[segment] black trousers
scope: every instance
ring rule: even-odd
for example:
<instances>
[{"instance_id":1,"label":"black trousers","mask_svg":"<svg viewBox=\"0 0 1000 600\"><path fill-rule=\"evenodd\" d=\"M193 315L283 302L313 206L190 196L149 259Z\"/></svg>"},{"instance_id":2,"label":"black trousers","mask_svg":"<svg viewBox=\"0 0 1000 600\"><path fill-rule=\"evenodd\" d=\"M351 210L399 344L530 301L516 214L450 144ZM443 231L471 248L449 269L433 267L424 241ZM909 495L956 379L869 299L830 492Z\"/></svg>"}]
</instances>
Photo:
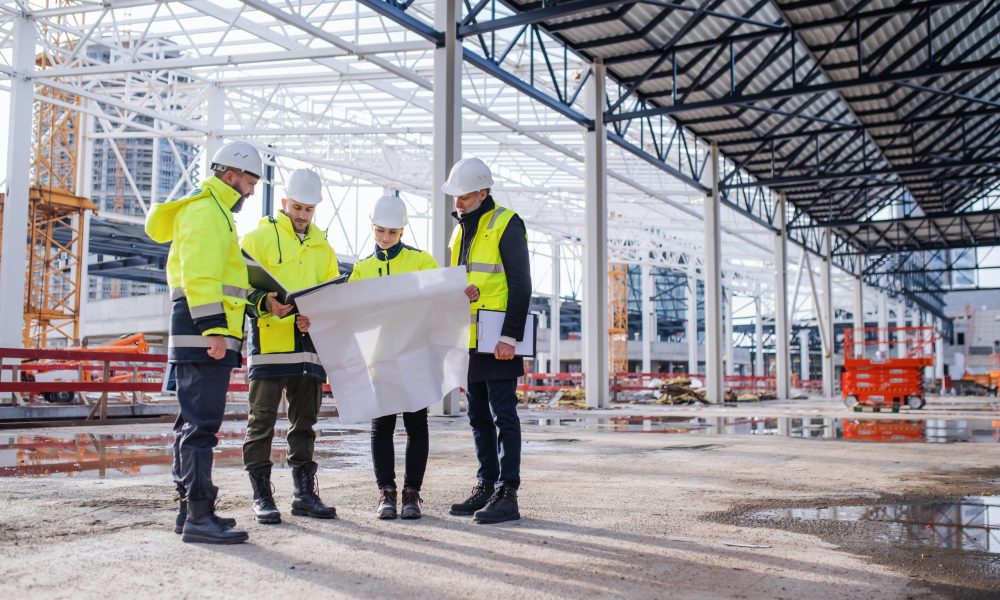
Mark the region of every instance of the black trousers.
<instances>
[{"instance_id":1,"label":"black trousers","mask_svg":"<svg viewBox=\"0 0 1000 600\"><path fill-rule=\"evenodd\" d=\"M250 408L246 433L243 448L243 459L245 467L249 470L271 464L270 456L278 409L283 389L287 396L289 427L285 437L288 445L287 460L290 467L300 467L313 461L316 434L314 428L317 421L322 399L322 381L313 377L300 376L281 378L253 379L250 383L249 400Z\"/></svg>"},{"instance_id":2,"label":"black trousers","mask_svg":"<svg viewBox=\"0 0 1000 600\"><path fill-rule=\"evenodd\" d=\"M403 413L403 421L407 436L405 463L404 487L420 491L426 468L429 449L429 438L427 416L427 408L419 411ZM376 480L380 489L386 487L395 488L395 458L393 436L397 421L397 415L393 414L376 418L372 421L371 446Z\"/></svg>"},{"instance_id":3,"label":"black trousers","mask_svg":"<svg viewBox=\"0 0 1000 600\"><path fill-rule=\"evenodd\" d=\"M179 364L172 365L180 411L173 427L174 436L172 472L176 488L181 496L191 500L215 500L216 490L212 482L213 450L218 442L216 437L223 419L231 370L230 366L210 364Z\"/></svg>"},{"instance_id":4,"label":"black trousers","mask_svg":"<svg viewBox=\"0 0 1000 600\"><path fill-rule=\"evenodd\" d=\"M521 428L517 412L516 379L500 379L477 382L469 382L467 387L468 415L473 434L479 466L477 477L479 483L489 486L502 485L516 489L520 486Z\"/></svg>"}]
</instances>

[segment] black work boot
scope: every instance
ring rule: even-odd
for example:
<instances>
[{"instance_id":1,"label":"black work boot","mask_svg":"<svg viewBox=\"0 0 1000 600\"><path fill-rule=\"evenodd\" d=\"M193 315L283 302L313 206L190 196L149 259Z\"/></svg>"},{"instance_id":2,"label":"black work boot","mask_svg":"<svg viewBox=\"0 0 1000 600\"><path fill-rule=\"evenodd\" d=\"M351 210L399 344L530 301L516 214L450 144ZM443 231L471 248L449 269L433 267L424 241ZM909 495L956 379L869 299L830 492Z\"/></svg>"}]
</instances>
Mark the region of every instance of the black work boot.
<instances>
[{"instance_id":1,"label":"black work boot","mask_svg":"<svg viewBox=\"0 0 1000 600\"><path fill-rule=\"evenodd\" d=\"M181 498L179 501L179 508L175 520L174 534L183 534L183 528L187 515L187 500ZM232 518L217 517L223 525L231 528L236 526L236 520Z\"/></svg>"},{"instance_id":2,"label":"black work boot","mask_svg":"<svg viewBox=\"0 0 1000 600\"><path fill-rule=\"evenodd\" d=\"M410 488L404 488L402 495L402 507L400 515L402 519L418 519L422 517L420 505L422 502L418 491Z\"/></svg>"},{"instance_id":3,"label":"black work boot","mask_svg":"<svg viewBox=\"0 0 1000 600\"><path fill-rule=\"evenodd\" d=\"M273 496L273 486L270 481L272 465L265 465L247 471L249 476L253 490L253 509L257 522L263 524L276 524L281 522L280 513L277 508Z\"/></svg>"},{"instance_id":4,"label":"black work boot","mask_svg":"<svg viewBox=\"0 0 1000 600\"><path fill-rule=\"evenodd\" d=\"M334 507L325 505L317 494L317 480L316 476L317 465L314 461L292 469L294 492L291 508L292 515L326 519L336 518L336 511Z\"/></svg>"},{"instance_id":5,"label":"black work boot","mask_svg":"<svg viewBox=\"0 0 1000 600\"><path fill-rule=\"evenodd\" d=\"M188 500L188 509L187 518L183 527L182 541L188 543L229 544L235 544L247 541L249 537L246 532L223 524L221 519L214 514L214 500Z\"/></svg>"},{"instance_id":6,"label":"black work boot","mask_svg":"<svg viewBox=\"0 0 1000 600\"><path fill-rule=\"evenodd\" d=\"M493 495L485 508L476 512L474 516L474 522L482 524L497 523L521 519L518 511L517 490L511 487L501 486Z\"/></svg>"},{"instance_id":7,"label":"black work boot","mask_svg":"<svg viewBox=\"0 0 1000 600\"><path fill-rule=\"evenodd\" d=\"M494 491L493 486L479 483L473 489L469 498L460 503L453 504L450 511L450 515L463 516L470 516L487 505Z\"/></svg>"},{"instance_id":8,"label":"black work boot","mask_svg":"<svg viewBox=\"0 0 1000 600\"><path fill-rule=\"evenodd\" d=\"M385 520L397 519L397 492L396 488L385 487L380 489L379 502L377 506L377 518Z\"/></svg>"}]
</instances>

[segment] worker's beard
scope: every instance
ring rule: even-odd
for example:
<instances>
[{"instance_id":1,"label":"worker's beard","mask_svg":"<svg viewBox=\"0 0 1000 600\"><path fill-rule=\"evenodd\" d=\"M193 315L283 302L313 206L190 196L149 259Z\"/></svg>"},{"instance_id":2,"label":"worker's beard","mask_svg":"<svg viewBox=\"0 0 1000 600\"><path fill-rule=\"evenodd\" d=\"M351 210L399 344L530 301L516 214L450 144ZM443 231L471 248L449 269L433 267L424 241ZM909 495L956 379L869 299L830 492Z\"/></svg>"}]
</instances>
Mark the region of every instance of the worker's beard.
<instances>
[{"instance_id":1,"label":"worker's beard","mask_svg":"<svg viewBox=\"0 0 1000 600\"><path fill-rule=\"evenodd\" d=\"M233 213L238 213L242 209L244 202L249 195L244 194L240 196L236 203L232 206L231 211Z\"/></svg>"}]
</instances>

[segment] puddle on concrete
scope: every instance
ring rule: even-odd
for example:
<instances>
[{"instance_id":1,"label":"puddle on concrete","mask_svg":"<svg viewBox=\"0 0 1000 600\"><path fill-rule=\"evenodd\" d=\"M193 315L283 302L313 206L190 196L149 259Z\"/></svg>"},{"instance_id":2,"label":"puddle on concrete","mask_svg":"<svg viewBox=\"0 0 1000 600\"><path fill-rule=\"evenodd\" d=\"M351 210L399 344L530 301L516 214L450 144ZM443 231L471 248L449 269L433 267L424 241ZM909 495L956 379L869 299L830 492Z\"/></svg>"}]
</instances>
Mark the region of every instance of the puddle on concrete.
<instances>
[{"instance_id":1,"label":"puddle on concrete","mask_svg":"<svg viewBox=\"0 0 1000 600\"><path fill-rule=\"evenodd\" d=\"M790 521L867 523L872 527L876 541L896 546L978 552L1000 555L1000 496L969 496L954 502L938 502L909 504L862 506L836 506L817 508L766 509L751 513L750 518L777 523Z\"/></svg>"},{"instance_id":2,"label":"puddle on concrete","mask_svg":"<svg viewBox=\"0 0 1000 600\"><path fill-rule=\"evenodd\" d=\"M75 476L102 478L155 473L169 474L171 470L173 436L170 431L153 434L56 433L42 435L7 435L0 433L0 477ZM353 470L370 468L370 440L368 431L321 424L317 428L315 456L323 469ZM232 423L225 423L219 434L219 443L214 452L217 467L242 468L242 445L246 428ZM287 468L285 434L285 428L277 428L272 448L272 460L277 468Z\"/></svg>"},{"instance_id":3,"label":"puddle on concrete","mask_svg":"<svg viewBox=\"0 0 1000 600\"><path fill-rule=\"evenodd\" d=\"M522 418L522 424L527 428L537 427L543 430L587 430L601 432L618 432L705 435L763 435L810 439L843 440L865 442L924 442L937 443L960 442L1000 442L1000 420L974 419L952 420L937 419L915 420L887 420L817 417L720 417L638 416L602 417L574 417L554 416Z\"/></svg>"}]
</instances>

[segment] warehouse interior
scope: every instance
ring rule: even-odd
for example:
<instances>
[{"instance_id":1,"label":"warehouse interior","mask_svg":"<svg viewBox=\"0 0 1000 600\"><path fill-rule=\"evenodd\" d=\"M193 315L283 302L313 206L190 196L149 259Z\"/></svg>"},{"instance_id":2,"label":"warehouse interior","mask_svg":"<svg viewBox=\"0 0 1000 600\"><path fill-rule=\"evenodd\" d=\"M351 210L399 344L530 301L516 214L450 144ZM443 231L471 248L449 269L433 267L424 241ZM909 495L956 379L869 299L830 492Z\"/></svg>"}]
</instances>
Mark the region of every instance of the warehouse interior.
<instances>
[{"instance_id":1,"label":"warehouse interior","mask_svg":"<svg viewBox=\"0 0 1000 600\"><path fill-rule=\"evenodd\" d=\"M993 0L465 0L104 0L12 0L0 4L0 234L0 487L12 500L0 513L0 544L12 550L14 576L0 582L4 592L33 595L195 594L219 572L236 575L212 595L252 594L261 573L275 581L274 594L563 597L842 597L994 597L1000 541L1000 293L1000 3ZM168 244L157 244L143 230L150 207L184 198L211 174L211 156L235 139L249 143L263 156L264 174L234 221L241 237L279 210L291 172L309 167L323 178L323 199L313 219L335 251L343 274L372 252L372 204L385 194L402 197L410 217L402 240L447 265L455 205L440 188L459 159L479 156L494 173L493 196L526 223L537 343L517 386L524 445L523 520L483 531L447 515L442 506L474 480L475 460L462 389L431 405L431 456L421 523L404 529L370 519L369 430L338 420L335 379L323 401L316 442L322 490L338 502L339 522L250 526L252 543L230 553L184 547L169 536L171 424L180 409L164 388L172 299L167 283ZM249 493L239 456L248 407L246 368L232 376L215 461L223 507L243 523ZM124 557L147 557L148 573L117 576ZM283 448L275 437L276 477L290 479Z\"/></svg>"}]
</instances>

